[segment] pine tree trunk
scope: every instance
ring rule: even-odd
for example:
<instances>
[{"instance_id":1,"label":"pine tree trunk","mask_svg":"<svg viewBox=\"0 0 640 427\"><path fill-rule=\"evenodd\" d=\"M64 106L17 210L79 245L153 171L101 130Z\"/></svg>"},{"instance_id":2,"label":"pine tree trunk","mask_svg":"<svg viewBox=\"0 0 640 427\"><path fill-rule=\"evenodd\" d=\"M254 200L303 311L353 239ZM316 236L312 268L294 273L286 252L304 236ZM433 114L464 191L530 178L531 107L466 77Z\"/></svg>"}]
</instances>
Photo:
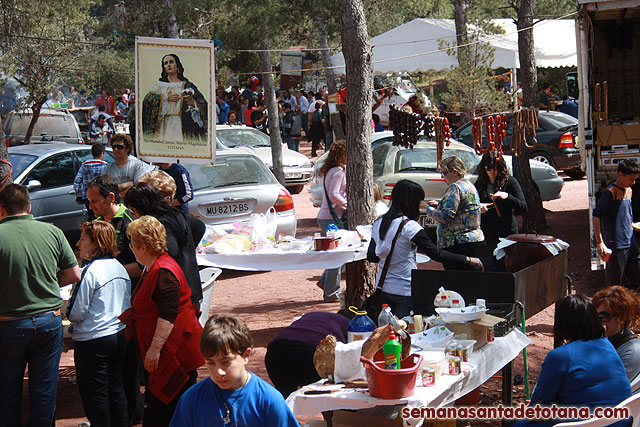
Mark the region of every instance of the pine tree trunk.
<instances>
[{"instance_id":1,"label":"pine tree trunk","mask_svg":"<svg viewBox=\"0 0 640 427\"><path fill-rule=\"evenodd\" d=\"M268 126L270 135L273 171L276 178L284 187L285 179L283 168L282 155L282 143L280 135L278 108L275 93L274 81L272 71L272 67L269 49L269 36L264 33L260 43L260 56L261 68L263 76L263 85L267 102L268 118Z\"/></svg>"},{"instance_id":2,"label":"pine tree trunk","mask_svg":"<svg viewBox=\"0 0 640 427\"><path fill-rule=\"evenodd\" d=\"M7 164L3 162L0 162L0 183L2 183L0 186L0 191L6 185L12 182L12 178L10 175L11 167ZM0 159L7 161L9 161L8 151L7 150L6 143L5 134L2 128L0 126ZM4 183L1 182L5 179Z\"/></svg>"},{"instance_id":3,"label":"pine tree trunk","mask_svg":"<svg viewBox=\"0 0 640 427\"><path fill-rule=\"evenodd\" d=\"M524 107L538 106L539 102L536 67L534 53L534 43L532 26L535 7L535 0L521 0L518 12L517 29L529 28L518 33L518 44ZM546 220L540 195L532 179L529 162L530 150L526 149L520 158L514 156L513 161L514 175L521 185L527 202L527 210L524 220L524 232L534 230L540 233L546 229Z\"/></svg>"},{"instance_id":4,"label":"pine tree trunk","mask_svg":"<svg viewBox=\"0 0 640 427\"><path fill-rule=\"evenodd\" d=\"M371 224L375 218L375 211L373 193L372 158L370 146L371 134L371 116L373 81L372 49L369 40L363 5L361 0L339 0L342 45L345 62L348 99L347 104L347 181L347 194L349 225L350 229L355 229L356 225ZM347 284L345 298L346 305L359 306L366 296L375 290L375 265L364 260L347 264Z\"/></svg>"},{"instance_id":5,"label":"pine tree trunk","mask_svg":"<svg viewBox=\"0 0 640 427\"><path fill-rule=\"evenodd\" d=\"M320 13L316 12L315 16L318 33L319 45L322 50L322 59L329 93L331 94L336 93L337 89L335 74L334 70L332 68L331 54L329 50L325 23L324 18ZM319 1L315 0L316 4Z\"/></svg>"},{"instance_id":6,"label":"pine tree trunk","mask_svg":"<svg viewBox=\"0 0 640 427\"><path fill-rule=\"evenodd\" d=\"M454 21L456 33L456 42L459 47L457 49L457 53L458 65L463 69L471 69L470 47L466 46L462 46L468 44L467 21L467 12L471 4L471 0L451 0L452 4L454 7ZM463 123L471 120L475 113L473 106L470 111L466 111L463 107L462 115ZM475 102L471 101L471 105L475 106Z\"/></svg>"},{"instance_id":7,"label":"pine tree trunk","mask_svg":"<svg viewBox=\"0 0 640 427\"><path fill-rule=\"evenodd\" d=\"M46 102L46 97L41 98L35 101L32 107L32 118L27 129L25 133L24 144L32 144L32 139L33 131L38 120L40 116L41 112L42 105Z\"/></svg>"},{"instance_id":8,"label":"pine tree trunk","mask_svg":"<svg viewBox=\"0 0 640 427\"><path fill-rule=\"evenodd\" d=\"M167 38L180 38L179 31L175 15L173 11L173 0L164 0L167 12L166 17L167 21Z\"/></svg>"}]
</instances>

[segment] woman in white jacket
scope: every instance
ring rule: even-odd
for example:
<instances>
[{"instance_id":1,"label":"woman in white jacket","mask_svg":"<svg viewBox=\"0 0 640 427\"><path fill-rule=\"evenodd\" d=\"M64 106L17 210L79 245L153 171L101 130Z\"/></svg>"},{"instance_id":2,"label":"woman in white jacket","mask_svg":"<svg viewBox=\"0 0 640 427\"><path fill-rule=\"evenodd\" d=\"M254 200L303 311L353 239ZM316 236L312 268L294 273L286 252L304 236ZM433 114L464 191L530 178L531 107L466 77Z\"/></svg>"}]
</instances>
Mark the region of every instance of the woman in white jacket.
<instances>
[{"instance_id":1,"label":"woman in white jacket","mask_svg":"<svg viewBox=\"0 0 640 427\"><path fill-rule=\"evenodd\" d=\"M123 386L123 366L126 348L125 327L118 318L130 305L130 280L125 268L114 258L118 254L115 229L110 223L103 221L85 222L81 227L82 233L77 245L80 250L81 257L90 262L83 270L81 279L74 287L67 308L67 316L72 323L71 333L75 346L74 358L79 389L86 415L92 426L128 426L127 403Z\"/></svg>"}]
</instances>

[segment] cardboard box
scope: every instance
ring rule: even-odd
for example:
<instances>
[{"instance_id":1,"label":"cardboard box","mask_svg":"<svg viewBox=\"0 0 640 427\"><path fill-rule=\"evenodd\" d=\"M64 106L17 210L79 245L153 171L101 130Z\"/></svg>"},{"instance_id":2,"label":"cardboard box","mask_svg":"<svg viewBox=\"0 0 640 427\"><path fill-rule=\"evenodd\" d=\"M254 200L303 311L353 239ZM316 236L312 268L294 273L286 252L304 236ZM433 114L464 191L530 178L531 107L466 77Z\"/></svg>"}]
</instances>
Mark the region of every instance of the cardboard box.
<instances>
[{"instance_id":1,"label":"cardboard box","mask_svg":"<svg viewBox=\"0 0 640 427\"><path fill-rule=\"evenodd\" d=\"M640 144L640 124L616 125L604 125L598 124L596 130L597 142L599 146L605 146L629 144Z\"/></svg>"},{"instance_id":2,"label":"cardboard box","mask_svg":"<svg viewBox=\"0 0 640 427\"><path fill-rule=\"evenodd\" d=\"M504 320L504 319L494 316L486 314L482 319L473 322L457 323L447 323L445 326L456 335L461 334L466 334L467 339L475 340L474 350L483 347L487 342L487 335L489 328Z\"/></svg>"}]
</instances>

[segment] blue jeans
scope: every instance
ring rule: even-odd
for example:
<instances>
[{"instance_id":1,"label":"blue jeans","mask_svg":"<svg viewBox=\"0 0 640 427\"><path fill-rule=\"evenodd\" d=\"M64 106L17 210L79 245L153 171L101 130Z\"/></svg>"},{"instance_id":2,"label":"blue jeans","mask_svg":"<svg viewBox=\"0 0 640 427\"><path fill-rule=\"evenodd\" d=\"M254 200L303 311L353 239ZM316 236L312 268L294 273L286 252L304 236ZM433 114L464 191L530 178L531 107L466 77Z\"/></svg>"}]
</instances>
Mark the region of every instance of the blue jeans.
<instances>
[{"instance_id":1,"label":"blue jeans","mask_svg":"<svg viewBox=\"0 0 640 427\"><path fill-rule=\"evenodd\" d=\"M386 304L390 307L393 314L397 317L401 319L406 316L410 315L412 308L412 301L411 296L404 296L386 293L383 289L381 297L381 304Z\"/></svg>"},{"instance_id":2,"label":"blue jeans","mask_svg":"<svg viewBox=\"0 0 640 427\"><path fill-rule=\"evenodd\" d=\"M24 373L27 365L29 370L29 412L28 427L50 426L54 418L59 366L63 337L62 319L59 313L48 312L30 317L0 322L0 411L3 427L18 427L20 423L22 390Z\"/></svg>"},{"instance_id":3,"label":"blue jeans","mask_svg":"<svg viewBox=\"0 0 640 427\"><path fill-rule=\"evenodd\" d=\"M341 272L341 268L337 268L335 269L328 269L324 271L321 277L320 281L323 285L324 289L324 298L329 298L337 296L340 290ZM325 236L327 226L331 224L335 224L335 221L332 219L317 219L318 223L321 229L322 235ZM324 198L324 192L323 195Z\"/></svg>"},{"instance_id":4,"label":"blue jeans","mask_svg":"<svg viewBox=\"0 0 640 427\"><path fill-rule=\"evenodd\" d=\"M299 146L300 140L292 137L286 137L285 140L286 143L288 148L291 150L298 152L299 150Z\"/></svg>"}]
</instances>

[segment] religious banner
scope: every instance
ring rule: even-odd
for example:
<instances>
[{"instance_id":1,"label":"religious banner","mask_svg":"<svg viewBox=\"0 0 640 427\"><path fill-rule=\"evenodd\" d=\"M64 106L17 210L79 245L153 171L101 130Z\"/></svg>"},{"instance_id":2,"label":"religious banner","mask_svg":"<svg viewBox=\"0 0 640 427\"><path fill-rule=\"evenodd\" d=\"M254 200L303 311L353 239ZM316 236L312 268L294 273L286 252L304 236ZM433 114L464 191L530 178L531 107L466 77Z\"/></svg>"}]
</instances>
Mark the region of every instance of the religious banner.
<instances>
[{"instance_id":1,"label":"religious banner","mask_svg":"<svg viewBox=\"0 0 640 427\"><path fill-rule=\"evenodd\" d=\"M136 37L135 63L136 77L136 146L138 155L141 159L152 162L211 163L215 155L215 128L216 118L215 111L214 42L207 40L151 38L145 37Z\"/></svg>"}]
</instances>

